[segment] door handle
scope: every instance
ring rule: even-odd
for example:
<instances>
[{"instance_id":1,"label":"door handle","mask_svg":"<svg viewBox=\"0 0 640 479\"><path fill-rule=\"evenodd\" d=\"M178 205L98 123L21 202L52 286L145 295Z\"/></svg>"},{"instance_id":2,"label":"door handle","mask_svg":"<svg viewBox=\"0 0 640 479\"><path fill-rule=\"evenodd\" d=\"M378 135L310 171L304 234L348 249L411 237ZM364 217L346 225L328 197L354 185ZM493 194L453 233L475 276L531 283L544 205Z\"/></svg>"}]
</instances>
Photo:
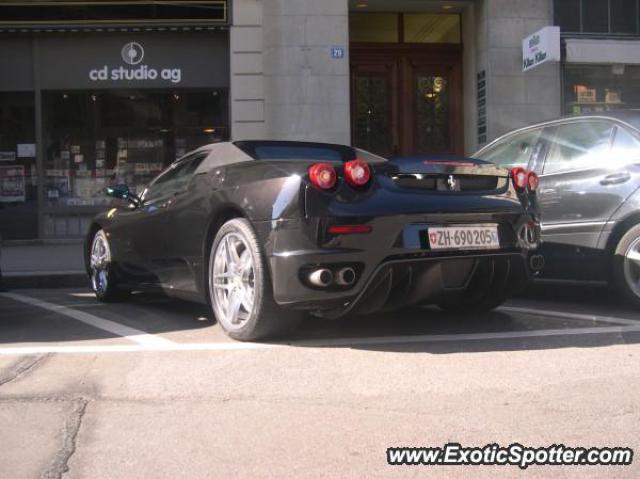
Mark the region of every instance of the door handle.
<instances>
[{"instance_id":1,"label":"door handle","mask_svg":"<svg viewBox=\"0 0 640 479\"><path fill-rule=\"evenodd\" d=\"M609 185L625 183L627 181L632 177L628 172L620 172L622 173L617 173L605 176L600 182L601 185Z\"/></svg>"}]
</instances>

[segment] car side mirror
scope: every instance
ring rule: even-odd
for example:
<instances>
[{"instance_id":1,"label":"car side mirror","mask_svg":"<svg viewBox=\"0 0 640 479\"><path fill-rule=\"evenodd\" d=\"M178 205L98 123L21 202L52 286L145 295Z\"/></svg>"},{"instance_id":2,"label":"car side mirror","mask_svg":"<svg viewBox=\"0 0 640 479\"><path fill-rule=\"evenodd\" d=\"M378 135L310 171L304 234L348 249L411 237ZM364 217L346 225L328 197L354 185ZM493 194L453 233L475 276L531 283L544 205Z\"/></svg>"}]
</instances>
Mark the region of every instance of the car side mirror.
<instances>
[{"instance_id":1,"label":"car side mirror","mask_svg":"<svg viewBox=\"0 0 640 479\"><path fill-rule=\"evenodd\" d=\"M118 185L110 186L106 188L106 194L114 198L126 200L130 203L137 207L140 203L139 197L130 191L128 186L125 184L120 184Z\"/></svg>"}]
</instances>

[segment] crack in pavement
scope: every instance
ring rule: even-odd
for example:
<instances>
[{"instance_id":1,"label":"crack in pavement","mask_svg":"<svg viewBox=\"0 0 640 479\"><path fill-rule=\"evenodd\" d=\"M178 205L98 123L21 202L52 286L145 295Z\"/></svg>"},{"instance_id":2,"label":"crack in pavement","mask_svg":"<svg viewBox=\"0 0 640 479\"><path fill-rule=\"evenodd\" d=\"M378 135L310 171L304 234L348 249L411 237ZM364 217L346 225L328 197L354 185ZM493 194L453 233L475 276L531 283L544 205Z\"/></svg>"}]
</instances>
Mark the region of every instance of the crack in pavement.
<instances>
[{"instance_id":1,"label":"crack in pavement","mask_svg":"<svg viewBox=\"0 0 640 479\"><path fill-rule=\"evenodd\" d=\"M49 354L42 354L34 356L28 356L18 360L3 371L0 371L0 387L15 380L20 378L31 371L49 356Z\"/></svg>"},{"instance_id":2,"label":"crack in pavement","mask_svg":"<svg viewBox=\"0 0 640 479\"><path fill-rule=\"evenodd\" d=\"M47 468L41 475L41 479L61 479L65 473L69 471L68 463L76 448L76 442L77 438L87 406L89 402L86 398L75 398L73 410L65 422L63 432L63 442L61 448Z\"/></svg>"}]
</instances>

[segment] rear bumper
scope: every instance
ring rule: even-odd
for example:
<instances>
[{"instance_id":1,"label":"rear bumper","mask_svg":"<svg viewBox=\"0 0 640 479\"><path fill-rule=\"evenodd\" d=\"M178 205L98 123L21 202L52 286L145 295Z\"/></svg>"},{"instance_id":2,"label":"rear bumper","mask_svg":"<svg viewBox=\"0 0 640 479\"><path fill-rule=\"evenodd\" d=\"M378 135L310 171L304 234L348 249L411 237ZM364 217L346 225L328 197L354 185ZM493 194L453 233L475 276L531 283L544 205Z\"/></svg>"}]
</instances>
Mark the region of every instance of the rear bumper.
<instances>
[{"instance_id":1,"label":"rear bumper","mask_svg":"<svg viewBox=\"0 0 640 479\"><path fill-rule=\"evenodd\" d=\"M317 218L260 223L255 225L269 263L275 300L280 306L311 311L327 316L339 316L350 311L363 313L415 304L433 303L449 293L464 290L477 266L484 261L506 261L514 291L525 286L530 276L528 261L531 251L522 245L517 232L526 224L535 222L532 217L522 214L503 214L461 215L453 219L419 216L393 216L370 219L351 218L352 222L366 223L372 226L371 234L329 236L326 232L331 218ZM420 238L429 225L448 224L479 223L495 223L499 226L500 249L491 250L431 252ZM323 267L336 271L344 267L352 267L356 272L356 282L348 288L315 288L306 281L306 271ZM539 240L539 227L533 228Z\"/></svg>"}]
</instances>

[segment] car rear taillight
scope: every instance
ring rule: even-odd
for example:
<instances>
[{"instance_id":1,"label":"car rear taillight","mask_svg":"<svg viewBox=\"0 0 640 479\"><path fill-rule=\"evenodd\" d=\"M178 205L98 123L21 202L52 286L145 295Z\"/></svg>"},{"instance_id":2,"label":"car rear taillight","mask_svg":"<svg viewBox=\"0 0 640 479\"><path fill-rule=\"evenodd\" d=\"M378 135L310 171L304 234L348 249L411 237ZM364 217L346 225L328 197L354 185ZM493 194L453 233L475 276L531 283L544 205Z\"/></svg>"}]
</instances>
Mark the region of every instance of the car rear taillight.
<instances>
[{"instance_id":1,"label":"car rear taillight","mask_svg":"<svg viewBox=\"0 0 640 479\"><path fill-rule=\"evenodd\" d=\"M528 172L524 168L518 167L514 167L511 171L512 180L515 188L519 191L523 190L527 187L528 179Z\"/></svg>"},{"instance_id":2,"label":"car rear taillight","mask_svg":"<svg viewBox=\"0 0 640 479\"><path fill-rule=\"evenodd\" d=\"M362 160L357 159L346 162L344 166L344 174L346 182L350 185L356 187L360 187L365 185L369 182L371 175L370 168L367 163Z\"/></svg>"},{"instance_id":3,"label":"car rear taillight","mask_svg":"<svg viewBox=\"0 0 640 479\"><path fill-rule=\"evenodd\" d=\"M325 190L329 190L335 186L337 178L335 169L330 163L318 163L309 167L308 172L310 180L316 187Z\"/></svg>"},{"instance_id":4,"label":"car rear taillight","mask_svg":"<svg viewBox=\"0 0 640 479\"><path fill-rule=\"evenodd\" d=\"M528 174L527 182L528 190L531 192L535 192L537 189L539 185L539 178L538 176L535 172L531 171Z\"/></svg>"}]
</instances>

